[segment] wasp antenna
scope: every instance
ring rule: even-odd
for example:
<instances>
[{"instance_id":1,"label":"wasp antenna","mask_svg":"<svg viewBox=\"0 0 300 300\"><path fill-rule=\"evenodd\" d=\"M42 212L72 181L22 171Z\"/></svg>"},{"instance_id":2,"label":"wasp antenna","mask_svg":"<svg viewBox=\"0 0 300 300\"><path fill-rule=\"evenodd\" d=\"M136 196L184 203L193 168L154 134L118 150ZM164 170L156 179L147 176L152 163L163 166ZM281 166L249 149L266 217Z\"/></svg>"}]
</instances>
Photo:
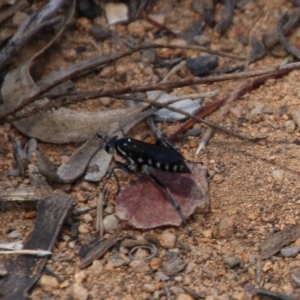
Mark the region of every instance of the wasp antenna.
<instances>
[{"instance_id":1,"label":"wasp antenna","mask_svg":"<svg viewBox=\"0 0 300 300\"><path fill-rule=\"evenodd\" d=\"M120 130L122 133L123 137L127 136L126 135L123 129L120 129Z\"/></svg>"},{"instance_id":2,"label":"wasp antenna","mask_svg":"<svg viewBox=\"0 0 300 300\"><path fill-rule=\"evenodd\" d=\"M107 142L108 136L107 135L99 131L98 130L96 134L99 139L103 140L106 145L108 142L108 140Z\"/></svg>"}]
</instances>

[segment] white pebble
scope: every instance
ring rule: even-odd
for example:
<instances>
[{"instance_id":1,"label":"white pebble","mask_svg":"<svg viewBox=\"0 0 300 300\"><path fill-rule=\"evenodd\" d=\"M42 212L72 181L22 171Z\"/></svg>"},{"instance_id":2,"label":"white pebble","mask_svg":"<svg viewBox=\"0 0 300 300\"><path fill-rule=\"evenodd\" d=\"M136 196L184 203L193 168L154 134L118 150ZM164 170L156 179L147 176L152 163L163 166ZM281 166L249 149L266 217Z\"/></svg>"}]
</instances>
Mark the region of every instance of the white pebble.
<instances>
[{"instance_id":1,"label":"white pebble","mask_svg":"<svg viewBox=\"0 0 300 300\"><path fill-rule=\"evenodd\" d=\"M76 283L72 285L71 290L71 296L76 300L87 300L88 298L88 290L83 287L77 283Z\"/></svg>"},{"instance_id":2,"label":"white pebble","mask_svg":"<svg viewBox=\"0 0 300 300\"><path fill-rule=\"evenodd\" d=\"M275 182L279 184L281 184L283 182L284 172L284 171L280 169L276 169L272 171L272 176Z\"/></svg>"},{"instance_id":3,"label":"white pebble","mask_svg":"<svg viewBox=\"0 0 300 300\"><path fill-rule=\"evenodd\" d=\"M85 234L89 233L89 230L87 225L85 224L81 224L78 228L79 233L81 234Z\"/></svg>"},{"instance_id":4,"label":"white pebble","mask_svg":"<svg viewBox=\"0 0 300 300\"><path fill-rule=\"evenodd\" d=\"M49 292L53 290L58 288L59 286L58 280L54 277L47 275L42 275L39 281L39 284L43 291L48 292Z\"/></svg>"},{"instance_id":5,"label":"white pebble","mask_svg":"<svg viewBox=\"0 0 300 300\"><path fill-rule=\"evenodd\" d=\"M161 246L164 248L169 249L173 248L175 246L176 242L176 238L175 234L172 233L168 231L165 231L162 235L160 239Z\"/></svg>"},{"instance_id":6,"label":"white pebble","mask_svg":"<svg viewBox=\"0 0 300 300\"><path fill-rule=\"evenodd\" d=\"M105 232L111 232L118 228L119 224L119 221L116 216L112 214L113 215L109 215L104 218L103 223L104 228Z\"/></svg>"}]
</instances>

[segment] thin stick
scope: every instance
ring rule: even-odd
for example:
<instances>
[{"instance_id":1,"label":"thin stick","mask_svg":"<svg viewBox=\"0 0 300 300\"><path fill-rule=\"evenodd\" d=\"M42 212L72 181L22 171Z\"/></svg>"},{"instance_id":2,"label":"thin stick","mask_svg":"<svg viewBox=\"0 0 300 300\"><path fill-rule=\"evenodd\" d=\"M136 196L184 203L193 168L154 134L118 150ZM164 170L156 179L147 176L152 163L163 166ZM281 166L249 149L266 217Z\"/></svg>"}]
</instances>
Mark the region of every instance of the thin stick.
<instances>
[{"instance_id":1,"label":"thin stick","mask_svg":"<svg viewBox=\"0 0 300 300\"><path fill-rule=\"evenodd\" d=\"M208 142L212 136L214 131L214 129L210 127L208 127L202 138L196 151L196 155L198 155L201 150L202 150L204 146L206 146Z\"/></svg>"},{"instance_id":2,"label":"thin stick","mask_svg":"<svg viewBox=\"0 0 300 300\"><path fill-rule=\"evenodd\" d=\"M104 201L107 190L106 188L103 192L100 192L98 197L97 204L96 221L96 231L99 232L99 238L102 239L104 233L103 218L103 211Z\"/></svg>"},{"instance_id":3,"label":"thin stick","mask_svg":"<svg viewBox=\"0 0 300 300\"><path fill-rule=\"evenodd\" d=\"M146 85L134 86L130 86L116 89L88 91L82 92L68 92L67 103L74 103L86 100L97 98L106 97L110 97L113 95L121 95L141 92L145 92L153 90L165 90L177 88L194 85L207 84L224 81L232 80L236 80L259 76L266 75L276 76L284 75L293 70L300 69L300 62L297 62L288 64L276 66L272 68L268 68L254 71L248 71L236 73L229 74L215 75L204 77L199 78L195 77L174 82L166 82L150 84ZM63 99L58 98L52 106L46 107L49 109L58 105L61 106L66 102L66 95L61 97ZM12 113L5 113L7 114L0 115L0 119L5 116L6 116ZM11 112L19 111L21 109L15 109Z\"/></svg>"},{"instance_id":4,"label":"thin stick","mask_svg":"<svg viewBox=\"0 0 300 300\"><path fill-rule=\"evenodd\" d=\"M148 103L156 107L165 108L172 111L176 112L191 118L201 123L203 123L214 128L227 133L231 135L235 136L243 140L246 140L255 142L261 139L265 138L266 137L258 138L251 138L238 133L228 129L224 127L201 118L189 113L177 108L171 107L168 105L163 104L165 103L160 103L156 101L152 101L148 99L142 98L135 98L127 97L129 100L129 98L134 101L136 101Z\"/></svg>"},{"instance_id":5,"label":"thin stick","mask_svg":"<svg viewBox=\"0 0 300 300\"><path fill-rule=\"evenodd\" d=\"M9 255L14 254L12 255L19 254L34 255L41 256L52 255L52 252L44 250L33 250L23 249L25 250L20 250L4 251L0 251L0 254Z\"/></svg>"}]
</instances>

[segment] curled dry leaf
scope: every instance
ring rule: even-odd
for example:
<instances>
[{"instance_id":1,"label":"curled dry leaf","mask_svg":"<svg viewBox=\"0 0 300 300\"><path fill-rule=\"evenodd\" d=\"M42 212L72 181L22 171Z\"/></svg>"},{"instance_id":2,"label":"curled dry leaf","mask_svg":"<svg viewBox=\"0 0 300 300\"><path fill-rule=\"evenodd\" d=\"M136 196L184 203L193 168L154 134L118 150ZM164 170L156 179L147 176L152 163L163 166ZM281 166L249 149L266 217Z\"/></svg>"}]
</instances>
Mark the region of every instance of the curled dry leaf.
<instances>
[{"instance_id":1,"label":"curled dry leaf","mask_svg":"<svg viewBox=\"0 0 300 300\"><path fill-rule=\"evenodd\" d=\"M180 226L182 221L180 216L163 190L154 184L146 174L141 174L139 177L123 188L120 194L116 199L116 216L126 225L141 229L147 229L162 226ZM206 168L196 164L187 164L193 173L187 174L170 173L152 169L153 174L162 182L167 186L180 205L185 216L188 217L194 213L198 207L200 212L207 212L209 207L208 192L208 187L206 179Z\"/></svg>"},{"instance_id":2,"label":"curled dry leaf","mask_svg":"<svg viewBox=\"0 0 300 300\"><path fill-rule=\"evenodd\" d=\"M21 119L13 123L16 128L24 134L31 137L36 138L42 141L52 143L84 142L91 138L99 128L104 132L107 132L109 128L109 124L113 122L124 121L128 118L132 117L132 112L136 112L135 108L116 109L108 111L93 112L81 111L77 111L65 108L61 108L54 111L44 111L26 118Z\"/></svg>"},{"instance_id":3,"label":"curled dry leaf","mask_svg":"<svg viewBox=\"0 0 300 300\"><path fill-rule=\"evenodd\" d=\"M198 113L201 107L201 103L203 99L197 99L191 100L193 99L188 99L188 95L186 99L182 100L170 105L170 107L178 108L184 110L184 111L189 113L194 114ZM156 120L164 122L164 121L168 122L181 121L187 119L187 116L181 114L173 111L171 111L165 108L163 108L154 114ZM174 100L178 97L161 92L157 98L156 101L160 103L165 103L171 100ZM156 92L151 92L146 93L149 98Z\"/></svg>"}]
</instances>

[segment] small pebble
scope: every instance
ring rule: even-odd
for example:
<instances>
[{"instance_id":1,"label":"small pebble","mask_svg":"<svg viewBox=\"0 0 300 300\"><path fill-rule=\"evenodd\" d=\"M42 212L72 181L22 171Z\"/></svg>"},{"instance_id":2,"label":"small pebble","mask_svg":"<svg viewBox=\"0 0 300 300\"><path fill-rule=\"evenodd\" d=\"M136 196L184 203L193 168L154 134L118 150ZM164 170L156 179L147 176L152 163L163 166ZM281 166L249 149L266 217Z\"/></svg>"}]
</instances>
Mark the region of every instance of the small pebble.
<instances>
[{"instance_id":1,"label":"small pebble","mask_svg":"<svg viewBox=\"0 0 300 300\"><path fill-rule=\"evenodd\" d=\"M199 76L203 76L205 75L210 71L214 69L218 66L218 57L214 56L198 56L200 57L192 58L187 58L186 60L187 66L191 71L194 75Z\"/></svg>"},{"instance_id":2,"label":"small pebble","mask_svg":"<svg viewBox=\"0 0 300 300\"><path fill-rule=\"evenodd\" d=\"M280 254L285 257L295 257L300 251L300 245L296 245L298 246L285 247L280 250Z\"/></svg>"},{"instance_id":3,"label":"small pebble","mask_svg":"<svg viewBox=\"0 0 300 300\"><path fill-rule=\"evenodd\" d=\"M163 272L168 276L172 276L185 269L186 265L187 265L186 262L177 255L174 256L174 257L170 259L162 265Z\"/></svg>"},{"instance_id":4,"label":"small pebble","mask_svg":"<svg viewBox=\"0 0 300 300\"><path fill-rule=\"evenodd\" d=\"M183 283L185 285L190 285L192 283L192 279L191 276L190 276L186 274L184 274Z\"/></svg>"},{"instance_id":5,"label":"small pebble","mask_svg":"<svg viewBox=\"0 0 300 300\"><path fill-rule=\"evenodd\" d=\"M7 235L8 238L13 239L22 239L22 235L23 236L18 230L15 230L11 232Z\"/></svg>"},{"instance_id":6,"label":"small pebble","mask_svg":"<svg viewBox=\"0 0 300 300\"><path fill-rule=\"evenodd\" d=\"M77 283L76 283L72 285L71 290L71 295L73 298L71 299L78 300L87 300L88 298L88 290L83 287Z\"/></svg>"},{"instance_id":7,"label":"small pebble","mask_svg":"<svg viewBox=\"0 0 300 300\"><path fill-rule=\"evenodd\" d=\"M76 201L81 202L85 202L87 201L87 197L83 194L85 193L79 192L77 194L76 192L75 199Z\"/></svg>"},{"instance_id":8,"label":"small pebble","mask_svg":"<svg viewBox=\"0 0 300 300\"><path fill-rule=\"evenodd\" d=\"M64 59L70 62L73 62L77 60L78 59L78 55L76 51L77 50L70 48L72 49L62 49L62 55Z\"/></svg>"},{"instance_id":9,"label":"small pebble","mask_svg":"<svg viewBox=\"0 0 300 300\"><path fill-rule=\"evenodd\" d=\"M273 265L271 261L266 261L263 266L262 269L263 272L267 272L271 270L273 270Z\"/></svg>"},{"instance_id":10,"label":"small pebble","mask_svg":"<svg viewBox=\"0 0 300 300\"><path fill-rule=\"evenodd\" d=\"M76 22L76 27L80 30L84 30L86 31L90 30L91 26L91 22L88 18L82 17L80 18L78 18Z\"/></svg>"},{"instance_id":11,"label":"small pebble","mask_svg":"<svg viewBox=\"0 0 300 300\"><path fill-rule=\"evenodd\" d=\"M94 260L90 268L91 269L95 272L97 273L101 273L104 268L102 262L99 260Z\"/></svg>"},{"instance_id":12,"label":"small pebble","mask_svg":"<svg viewBox=\"0 0 300 300\"><path fill-rule=\"evenodd\" d=\"M123 254L115 253L117 254L113 254L108 260L108 262L113 263L114 267L118 267L128 265L128 264L130 261L130 259L126 256Z\"/></svg>"},{"instance_id":13,"label":"small pebble","mask_svg":"<svg viewBox=\"0 0 300 300\"><path fill-rule=\"evenodd\" d=\"M70 192L72 188L72 185L67 183L64 184L60 183L53 183L52 185L53 189L58 189L64 192Z\"/></svg>"},{"instance_id":14,"label":"small pebble","mask_svg":"<svg viewBox=\"0 0 300 300\"><path fill-rule=\"evenodd\" d=\"M193 40L196 44L204 46L202 45L204 45L208 44L210 41L209 37L207 37L207 36L203 34L204 35L200 35L194 36Z\"/></svg>"},{"instance_id":15,"label":"small pebble","mask_svg":"<svg viewBox=\"0 0 300 300\"><path fill-rule=\"evenodd\" d=\"M72 241L68 243L68 247L71 249L75 249L75 247L76 247L74 242Z\"/></svg>"},{"instance_id":16,"label":"small pebble","mask_svg":"<svg viewBox=\"0 0 300 300\"><path fill-rule=\"evenodd\" d=\"M231 269L233 269L239 267L241 264L241 259L239 257L235 256L229 256L224 259L225 266L226 265Z\"/></svg>"},{"instance_id":17,"label":"small pebble","mask_svg":"<svg viewBox=\"0 0 300 300\"><path fill-rule=\"evenodd\" d=\"M252 123L256 124L262 121L264 118L263 114L255 114L247 113L245 117L246 117L246 119L250 121Z\"/></svg>"},{"instance_id":18,"label":"small pebble","mask_svg":"<svg viewBox=\"0 0 300 300\"><path fill-rule=\"evenodd\" d=\"M300 110L295 110L291 112L291 115L294 121L300 129Z\"/></svg>"},{"instance_id":19,"label":"small pebble","mask_svg":"<svg viewBox=\"0 0 300 300\"><path fill-rule=\"evenodd\" d=\"M34 219L36 216L36 211L34 210L32 211L26 212L25 214L25 218L28 219Z\"/></svg>"},{"instance_id":20,"label":"small pebble","mask_svg":"<svg viewBox=\"0 0 300 300\"><path fill-rule=\"evenodd\" d=\"M180 282L184 279L183 278L182 276L175 276L174 279L175 281Z\"/></svg>"},{"instance_id":21,"label":"small pebble","mask_svg":"<svg viewBox=\"0 0 300 300\"><path fill-rule=\"evenodd\" d=\"M94 220L92 216L89 214L85 214L82 218L84 222L89 223L90 223Z\"/></svg>"},{"instance_id":22,"label":"small pebble","mask_svg":"<svg viewBox=\"0 0 300 300\"><path fill-rule=\"evenodd\" d=\"M98 24L93 24L91 28L91 33L93 37L94 37L96 41L102 41L108 38L110 38L109 30L103 27L102 25Z\"/></svg>"},{"instance_id":23,"label":"small pebble","mask_svg":"<svg viewBox=\"0 0 300 300\"><path fill-rule=\"evenodd\" d=\"M111 215L109 214L113 214L115 210L115 207L113 206L114 205L108 204L106 208L104 210L105 213Z\"/></svg>"},{"instance_id":24,"label":"small pebble","mask_svg":"<svg viewBox=\"0 0 300 300\"><path fill-rule=\"evenodd\" d=\"M134 258L137 259L143 259L149 256L149 253L145 250L141 248L138 248L135 252L134 254Z\"/></svg>"},{"instance_id":25,"label":"small pebble","mask_svg":"<svg viewBox=\"0 0 300 300\"><path fill-rule=\"evenodd\" d=\"M147 25L145 21L143 20L137 20L133 22L130 22L127 27L129 35L136 38L141 38L145 36L146 34L146 25Z\"/></svg>"},{"instance_id":26,"label":"small pebble","mask_svg":"<svg viewBox=\"0 0 300 300\"><path fill-rule=\"evenodd\" d=\"M263 105L265 104L261 102L257 102L256 101L255 106L250 112L250 114L255 115L262 114L262 111L265 105Z\"/></svg>"},{"instance_id":27,"label":"small pebble","mask_svg":"<svg viewBox=\"0 0 300 300\"><path fill-rule=\"evenodd\" d=\"M109 78L113 77L113 76L115 73L115 66L108 66L104 67L101 71L100 70L99 77L104 78Z\"/></svg>"},{"instance_id":28,"label":"small pebble","mask_svg":"<svg viewBox=\"0 0 300 300\"><path fill-rule=\"evenodd\" d=\"M147 283L142 286L142 290L146 292L153 293L155 290L155 285L153 284Z\"/></svg>"},{"instance_id":29,"label":"small pebble","mask_svg":"<svg viewBox=\"0 0 300 300\"><path fill-rule=\"evenodd\" d=\"M204 230L203 232L202 230L202 235L206 238L212 238L212 230Z\"/></svg>"},{"instance_id":30,"label":"small pebble","mask_svg":"<svg viewBox=\"0 0 300 300\"><path fill-rule=\"evenodd\" d=\"M276 219L276 215L274 214L263 214L261 218L263 222L268 223L273 223Z\"/></svg>"},{"instance_id":31,"label":"small pebble","mask_svg":"<svg viewBox=\"0 0 300 300\"><path fill-rule=\"evenodd\" d=\"M226 217L220 220L218 231L219 229L218 237L222 238L227 237L233 236L232 235L234 231L234 223L235 225L234 218L232 217Z\"/></svg>"},{"instance_id":32,"label":"small pebble","mask_svg":"<svg viewBox=\"0 0 300 300\"><path fill-rule=\"evenodd\" d=\"M60 282L59 288L65 288L69 286L70 284L71 283L67 280L63 281L61 284Z\"/></svg>"},{"instance_id":33,"label":"small pebble","mask_svg":"<svg viewBox=\"0 0 300 300\"><path fill-rule=\"evenodd\" d=\"M95 185L91 183L84 181L81 185L82 189L85 191L94 191L95 187Z\"/></svg>"},{"instance_id":34,"label":"small pebble","mask_svg":"<svg viewBox=\"0 0 300 300\"><path fill-rule=\"evenodd\" d=\"M181 294L175 299L178 300L193 300L194 298L187 294L181 293L183 294Z\"/></svg>"},{"instance_id":35,"label":"small pebble","mask_svg":"<svg viewBox=\"0 0 300 300\"><path fill-rule=\"evenodd\" d=\"M80 283L81 283L85 281L87 277L87 275L86 271L82 270L82 271L77 272L74 277L75 281L75 282Z\"/></svg>"},{"instance_id":36,"label":"small pebble","mask_svg":"<svg viewBox=\"0 0 300 300\"><path fill-rule=\"evenodd\" d=\"M105 106L109 106L112 102L112 99L109 97L102 97L98 100L100 100L101 104Z\"/></svg>"},{"instance_id":37,"label":"small pebble","mask_svg":"<svg viewBox=\"0 0 300 300\"><path fill-rule=\"evenodd\" d=\"M156 272L156 274L157 278L161 281L165 281L169 280L169 275L168 277L165 273L158 271L160 272Z\"/></svg>"},{"instance_id":38,"label":"small pebble","mask_svg":"<svg viewBox=\"0 0 300 300\"><path fill-rule=\"evenodd\" d=\"M39 284L43 291L47 292L51 292L53 290L57 289L59 287L59 283L57 279L54 277L46 275L42 275L40 279L39 280Z\"/></svg>"},{"instance_id":39,"label":"small pebble","mask_svg":"<svg viewBox=\"0 0 300 300\"><path fill-rule=\"evenodd\" d=\"M294 121L292 120L287 120L284 124L285 131L289 133L290 133L294 132L296 125Z\"/></svg>"},{"instance_id":40,"label":"small pebble","mask_svg":"<svg viewBox=\"0 0 300 300\"><path fill-rule=\"evenodd\" d=\"M225 179L222 175L218 174L214 174L216 175L213 177L213 182L217 183L218 184L222 183Z\"/></svg>"},{"instance_id":41,"label":"small pebble","mask_svg":"<svg viewBox=\"0 0 300 300\"><path fill-rule=\"evenodd\" d=\"M160 238L160 243L162 247L166 249L170 249L174 247L176 243L176 238L175 234L172 233L168 231L164 231Z\"/></svg>"},{"instance_id":42,"label":"small pebble","mask_svg":"<svg viewBox=\"0 0 300 300\"><path fill-rule=\"evenodd\" d=\"M105 232L111 232L118 228L119 224L119 221L117 217L113 214L106 216L103 221L103 224Z\"/></svg>"},{"instance_id":43,"label":"small pebble","mask_svg":"<svg viewBox=\"0 0 300 300\"><path fill-rule=\"evenodd\" d=\"M238 119L242 117L243 113L243 108L240 106L232 106L234 107L229 107L229 110L231 113L232 114Z\"/></svg>"},{"instance_id":44,"label":"small pebble","mask_svg":"<svg viewBox=\"0 0 300 300\"><path fill-rule=\"evenodd\" d=\"M17 26L19 26L28 18L28 14L25 13L20 11L17 11L14 15L12 19L13 24Z\"/></svg>"},{"instance_id":45,"label":"small pebble","mask_svg":"<svg viewBox=\"0 0 300 300\"><path fill-rule=\"evenodd\" d=\"M158 270L161 264L161 260L162 259L158 258L154 257L156 258L151 259L150 264L150 268L153 270Z\"/></svg>"},{"instance_id":46,"label":"small pebble","mask_svg":"<svg viewBox=\"0 0 300 300\"><path fill-rule=\"evenodd\" d=\"M128 8L126 4L124 3L116 3L110 2L105 4L104 8L107 21L108 24L113 24L119 22L127 21L128 19Z\"/></svg>"},{"instance_id":47,"label":"small pebble","mask_svg":"<svg viewBox=\"0 0 300 300\"><path fill-rule=\"evenodd\" d=\"M140 273L145 273L149 271L150 271L149 264L143 260L134 260L129 263L129 266L137 272Z\"/></svg>"},{"instance_id":48,"label":"small pebble","mask_svg":"<svg viewBox=\"0 0 300 300\"><path fill-rule=\"evenodd\" d=\"M278 190L279 187L280 189L283 183L284 175L284 171L281 169L276 169L272 171L272 177L274 180L274 189L276 184L277 186L276 190Z\"/></svg>"},{"instance_id":49,"label":"small pebble","mask_svg":"<svg viewBox=\"0 0 300 300\"><path fill-rule=\"evenodd\" d=\"M87 224L81 224L78 228L79 233L81 234L85 234L89 233L89 229Z\"/></svg>"},{"instance_id":50,"label":"small pebble","mask_svg":"<svg viewBox=\"0 0 300 300\"><path fill-rule=\"evenodd\" d=\"M156 49L156 55L163 59L169 59L173 57L179 56L184 52L183 49L179 49L161 48L160 49ZM182 39L173 39L168 43L172 45L185 46L187 45L186 41ZM158 43L166 43L166 40L162 39L156 39L155 42Z\"/></svg>"}]
</instances>

